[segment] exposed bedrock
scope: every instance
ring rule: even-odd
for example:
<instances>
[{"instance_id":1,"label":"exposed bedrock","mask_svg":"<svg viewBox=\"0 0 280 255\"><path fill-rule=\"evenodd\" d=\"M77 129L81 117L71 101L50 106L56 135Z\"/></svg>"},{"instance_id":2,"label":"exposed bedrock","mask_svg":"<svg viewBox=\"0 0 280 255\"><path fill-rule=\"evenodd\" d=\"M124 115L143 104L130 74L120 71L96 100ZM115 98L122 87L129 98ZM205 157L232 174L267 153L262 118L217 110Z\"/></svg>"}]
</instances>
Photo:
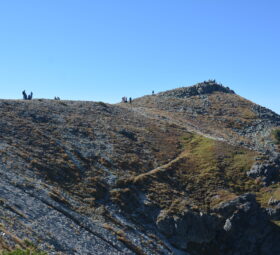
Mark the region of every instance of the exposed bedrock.
<instances>
[{"instance_id":1,"label":"exposed bedrock","mask_svg":"<svg viewBox=\"0 0 280 255\"><path fill-rule=\"evenodd\" d=\"M219 204L217 207L207 214L189 209L187 209L179 214L172 214L166 209L160 211L157 218L154 222L158 230L168 241L175 248L186 252L193 255L209 255L213 254L230 255L259 255L271 255L280 254L280 233L277 227L270 222L269 216L266 211L262 209L256 201L254 195L250 194L245 194L233 200ZM147 210L144 214L148 215Z\"/></svg>"}]
</instances>

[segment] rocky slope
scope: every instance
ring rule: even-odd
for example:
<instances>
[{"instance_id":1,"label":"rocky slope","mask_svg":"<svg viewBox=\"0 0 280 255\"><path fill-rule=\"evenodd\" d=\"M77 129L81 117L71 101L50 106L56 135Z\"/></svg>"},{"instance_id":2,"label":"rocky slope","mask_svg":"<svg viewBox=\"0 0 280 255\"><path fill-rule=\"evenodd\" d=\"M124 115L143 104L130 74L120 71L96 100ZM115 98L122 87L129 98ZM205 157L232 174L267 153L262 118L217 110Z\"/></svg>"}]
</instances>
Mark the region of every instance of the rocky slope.
<instances>
[{"instance_id":1,"label":"rocky slope","mask_svg":"<svg viewBox=\"0 0 280 255\"><path fill-rule=\"evenodd\" d=\"M230 89L212 81L208 81L189 87L181 88L136 99L130 104L111 105L100 102L86 102L39 100L26 101L16 100L0 100L0 252L18 247L22 249L37 249L53 254L200 254L280 254L280 224L279 148L274 133L280 126L280 116L237 95Z\"/></svg>"}]
</instances>

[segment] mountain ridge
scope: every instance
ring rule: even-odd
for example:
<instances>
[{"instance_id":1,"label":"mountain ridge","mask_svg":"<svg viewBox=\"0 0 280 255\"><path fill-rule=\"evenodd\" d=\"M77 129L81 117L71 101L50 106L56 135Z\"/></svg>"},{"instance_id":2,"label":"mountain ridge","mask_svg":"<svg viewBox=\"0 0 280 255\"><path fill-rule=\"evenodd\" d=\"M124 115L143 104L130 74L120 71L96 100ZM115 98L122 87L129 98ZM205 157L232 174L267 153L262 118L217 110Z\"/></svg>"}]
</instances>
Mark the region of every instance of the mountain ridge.
<instances>
[{"instance_id":1,"label":"mountain ridge","mask_svg":"<svg viewBox=\"0 0 280 255\"><path fill-rule=\"evenodd\" d=\"M279 148L273 132L280 127L280 116L237 95L230 89L209 80L189 88L181 88L139 98L127 103L112 105L101 102L88 102L38 99L29 101L0 100L0 156L0 250L10 250L18 246L24 249L29 248L31 244L51 254L188 254L194 255L227 254L275 254L280 252L278 245L280 238L278 223L280 219Z\"/></svg>"}]
</instances>

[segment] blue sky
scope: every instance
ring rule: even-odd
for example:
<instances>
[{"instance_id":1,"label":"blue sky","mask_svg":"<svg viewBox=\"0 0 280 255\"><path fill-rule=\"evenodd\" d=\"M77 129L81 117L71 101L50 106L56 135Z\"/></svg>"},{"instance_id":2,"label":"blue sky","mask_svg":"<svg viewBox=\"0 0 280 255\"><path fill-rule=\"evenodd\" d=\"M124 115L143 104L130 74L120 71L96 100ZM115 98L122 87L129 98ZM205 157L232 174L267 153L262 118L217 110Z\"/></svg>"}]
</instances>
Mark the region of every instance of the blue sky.
<instances>
[{"instance_id":1,"label":"blue sky","mask_svg":"<svg viewBox=\"0 0 280 255\"><path fill-rule=\"evenodd\" d=\"M268 107L280 113L279 95L280 91L280 14L280 1L274 0L97 0L0 0L0 98L21 98L21 90L33 91L35 98L52 98L57 95L64 99L103 101L112 103L118 102L123 95L134 98L147 94L183 86L188 86L207 79L212 78L232 88L239 94L253 101Z\"/></svg>"}]
</instances>

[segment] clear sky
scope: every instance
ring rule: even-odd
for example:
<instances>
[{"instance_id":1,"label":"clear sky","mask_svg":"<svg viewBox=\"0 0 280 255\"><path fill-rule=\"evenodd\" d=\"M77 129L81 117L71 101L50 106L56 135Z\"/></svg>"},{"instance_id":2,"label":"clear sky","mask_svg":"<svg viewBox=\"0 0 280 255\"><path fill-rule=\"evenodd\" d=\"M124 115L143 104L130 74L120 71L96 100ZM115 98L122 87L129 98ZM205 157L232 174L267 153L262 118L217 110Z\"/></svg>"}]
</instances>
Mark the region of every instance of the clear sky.
<instances>
[{"instance_id":1,"label":"clear sky","mask_svg":"<svg viewBox=\"0 0 280 255\"><path fill-rule=\"evenodd\" d=\"M253 101L268 107L280 114L280 14L280 0L274 0L0 0L0 98L21 98L21 90L33 91L36 98L52 98L59 95L63 99L88 100L111 102L118 102L123 95L135 98L149 93L153 90L157 92L178 87L191 85L212 78L232 88L239 94Z\"/></svg>"}]
</instances>

